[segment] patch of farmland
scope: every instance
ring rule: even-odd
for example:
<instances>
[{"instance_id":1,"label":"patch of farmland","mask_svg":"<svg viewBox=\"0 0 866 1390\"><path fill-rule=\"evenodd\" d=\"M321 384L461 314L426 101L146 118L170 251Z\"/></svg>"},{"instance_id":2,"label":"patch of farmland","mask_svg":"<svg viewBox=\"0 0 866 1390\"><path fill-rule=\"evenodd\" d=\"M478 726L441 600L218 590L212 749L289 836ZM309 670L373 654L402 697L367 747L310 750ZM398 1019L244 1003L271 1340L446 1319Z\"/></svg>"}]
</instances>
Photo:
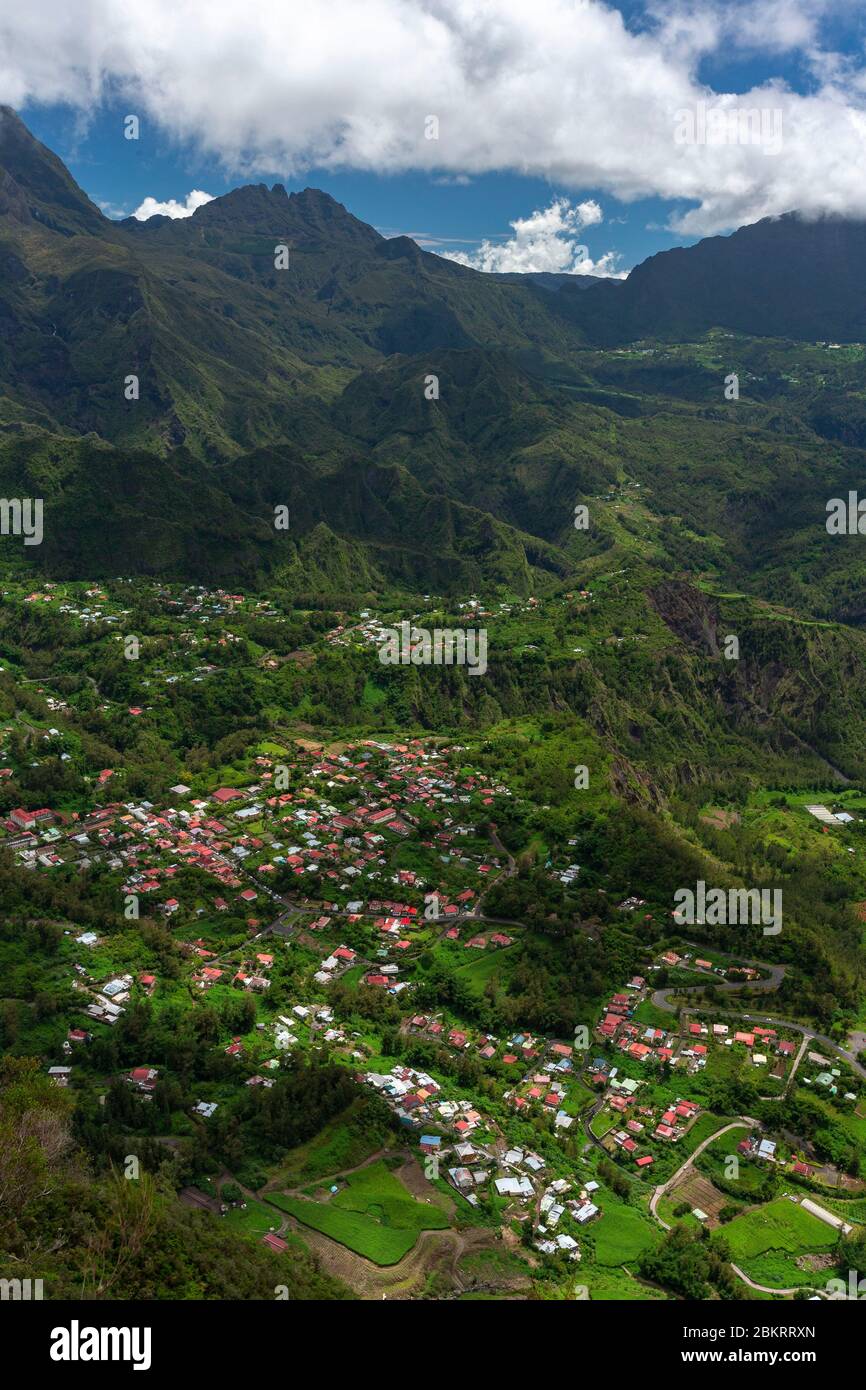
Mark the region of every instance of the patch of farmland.
<instances>
[{"instance_id":1,"label":"patch of farmland","mask_svg":"<svg viewBox=\"0 0 866 1390\"><path fill-rule=\"evenodd\" d=\"M413 1247L422 1231L448 1228L448 1219L439 1207L416 1201L383 1164L378 1162L349 1175L346 1186L329 1201L317 1202L277 1193L271 1195L270 1200L298 1220L379 1265L392 1265L401 1260Z\"/></svg>"},{"instance_id":2,"label":"patch of farmland","mask_svg":"<svg viewBox=\"0 0 866 1390\"><path fill-rule=\"evenodd\" d=\"M739 1257L748 1259L771 1249L782 1250L792 1254L830 1248L836 1243L837 1234L831 1226L823 1222L799 1205L786 1198L778 1198L765 1206L754 1208L736 1217L726 1228L726 1237L735 1260Z\"/></svg>"},{"instance_id":3,"label":"patch of farmland","mask_svg":"<svg viewBox=\"0 0 866 1390\"><path fill-rule=\"evenodd\" d=\"M721 1192L705 1175L690 1167L673 1187L668 1190L668 1195L675 1206L682 1202L688 1202L691 1208L697 1208L705 1213L710 1220L700 1223L712 1228L718 1224L718 1215L723 1206L732 1204L732 1198Z\"/></svg>"},{"instance_id":4,"label":"patch of farmland","mask_svg":"<svg viewBox=\"0 0 866 1390\"><path fill-rule=\"evenodd\" d=\"M595 1262L601 1265L612 1267L634 1260L657 1241L658 1237L656 1230L638 1209L621 1202L606 1193L599 1198L604 1213L585 1229L592 1235Z\"/></svg>"}]
</instances>

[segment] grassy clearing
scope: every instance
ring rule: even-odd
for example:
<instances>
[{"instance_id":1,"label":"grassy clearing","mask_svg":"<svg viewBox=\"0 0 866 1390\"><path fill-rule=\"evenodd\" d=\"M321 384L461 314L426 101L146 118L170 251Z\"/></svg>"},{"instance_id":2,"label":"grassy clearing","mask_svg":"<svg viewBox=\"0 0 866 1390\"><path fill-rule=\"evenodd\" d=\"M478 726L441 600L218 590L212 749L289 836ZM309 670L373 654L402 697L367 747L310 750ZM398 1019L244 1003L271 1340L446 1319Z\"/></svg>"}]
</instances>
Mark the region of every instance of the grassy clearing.
<instances>
[{"instance_id":1,"label":"grassy clearing","mask_svg":"<svg viewBox=\"0 0 866 1390\"><path fill-rule=\"evenodd\" d=\"M732 1130L708 1146L696 1160L695 1164L699 1171L713 1179L725 1179L728 1162L731 1156L736 1156L738 1163L736 1183L737 1197L728 1198L732 1201L740 1197L744 1200L755 1200L754 1196L767 1182L772 1175L767 1169L756 1163L745 1160L736 1152L736 1146L745 1135L747 1131Z\"/></svg>"},{"instance_id":2,"label":"grassy clearing","mask_svg":"<svg viewBox=\"0 0 866 1390\"><path fill-rule=\"evenodd\" d=\"M666 1296L663 1291L642 1283L622 1269L586 1270L585 1280L593 1301L666 1301Z\"/></svg>"},{"instance_id":3,"label":"grassy clearing","mask_svg":"<svg viewBox=\"0 0 866 1390\"><path fill-rule=\"evenodd\" d=\"M836 1244L836 1234L833 1229L799 1205L785 1198L778 1198L765 1206L753 1209L735 1218L726 1228L725 1233L735 1261L739 1258L747 1259L772 1249L797 1254L805 1251L828 1250Z\"/></svg>"},{"instance_id":4,"label":"grassy clearing","mask_svg":"<svg viewBox=\"0 0 866 1390\"><path fill-rule=\"evenodd\" d=\"M791 1288L823 1288L829 1278L835 1277L835 1268L816 1270L801 1269L794 1263L794 1258L779 1251L768 1251L763 1254L743 1262L740 1266L753 1281L772 1289Z\"/></svg>"},{"instance_id":5,"label":"grassy clearing","mask_svg":"<svg viewBox=\"0 0 866 1390\"><path fill-rule=\"evenodd\" d=\"M279 1228L280 1220L278 1213L263 1203L247 1198L245 1208L235 1207L229 1209L221 1219L224 1224L237 1232L252 1239L259 1240L268 1232Z\"/></svg>"},{"instance_id":6,"label":"grassy clearing","mask_svg":"<svg viewBox=\"0 0 866 1390\"><path fill-rule=\"evenodd\" d=\"M594 1244L594 1262L603 1266L616 1267L633 1260L658 1241L658 1233L648 1219L636 1208L619 1201L609 1193L603 1193L599 1199L603 1212L602 1218L596 1220L591 1228Z\"/></svg>"},{"instance_id":7,"label":"grassy clearing","mask_svg":"<svg viewBox=\"0 0 866 1390\"><path fill-rule=\"evenodd\" d=\"M676 1147L677 1156L680 1163L711 1135L731 1122L731 1117L720 1117L709 1112L705 1112L696 1120ZM749 1127L744 1124L740 1130L732 1130L724 1136L722 1142L730 1140L736 1145L748 1131Z\"/></svg>"},{"instance_id":8,"label":"grassy clearing","mask_svg":"<svg viewBox=\"0 0 866 1390\"><path fill-rule=\"evenodd\" d=\"M270 1200L302 1222L379 1265L395 1264L410 1251L423 1230L447 1228L449 1220L437 1206L416 1201L390 1172L381 1161L349 1176L346 1187L328 1202L321 1203L275 1194Z\"/></svg>"},{"instance_id":9,"label":"grassy clearing","mask_svg":"<svg viewBox=\"0 0 866 1390\"><path fill-rule=\"evenodd\" d=\"M641 1002L634 1011L634 1022L653 1027L659 1027L666 1030L671 1029L673 1016L670 1012L660 1009L648 999Z\"/></svg>"},{"instance_id":10,"label":"grassy clearing","mask_svg":"<svg viewBox=\"0 0 866 1390\"><path fill-rule=\"evenodd\" d=\"M355 1167L369 1157L388 1140L358 1126L357 1121L364 1102L360 1100L353 1103L348 1109L328 1123L312 1140L289 1153L279 1171L272 1176L269 1186L293 1187Z\"/></svg>"},{"instance_id":11,"label":"grassy clearing","mask_svg":"<svg viewBox=\"0 0 866 1390\"><path fill-rule=\"evenodd\" d=\"M616 1122L615 1118L609 1110L602 1108L590 1123L590 1132L597 1138L601 1139L609 1130L613 1128Z\"/></svg>"},{"instance_id":12,"label":"grassy clearing","mask_svg":"<svg viewBox=\"0 0 866 1390\"><path fill-rule=\"evenodd\" d=\"M751 1278L757 1282L775 1288L823 1285L833 1270L812 1271L800 1269L795 1262L798 1256L825 1253L835 1248L837 1237L833 1229L797 1204L785 1198L779 1198L764 1206L750 1210L737 1217L724 1228L733 1260Z\"/></svg>"},{"instance_id":13,"label":"grassy clearing","mask_svg":"<svg viewBox=\"0 0 866 1390\"><path fill-rule=\"evenodd\" d=\"M458 1267L463 1275L475 1278L485 1283L525 1281L531 1277L531 1269L519 1254L506 1248L494 1248L463 1255Z\"/></svg>"},{"instance_id":14,"label":"grassy clearing","mask_svg":"<svg viewBox=\"0 0 866 1390\"><path fill-rule=\"evenodd\" d=\"M505 981L510 970L519 958L519 951L516 944L511 946L476 954L473 952L469 953L473 958L457 967L455 974L477 994L481 995L487 982L492 978Z\"/></svg>"}]
</instances>

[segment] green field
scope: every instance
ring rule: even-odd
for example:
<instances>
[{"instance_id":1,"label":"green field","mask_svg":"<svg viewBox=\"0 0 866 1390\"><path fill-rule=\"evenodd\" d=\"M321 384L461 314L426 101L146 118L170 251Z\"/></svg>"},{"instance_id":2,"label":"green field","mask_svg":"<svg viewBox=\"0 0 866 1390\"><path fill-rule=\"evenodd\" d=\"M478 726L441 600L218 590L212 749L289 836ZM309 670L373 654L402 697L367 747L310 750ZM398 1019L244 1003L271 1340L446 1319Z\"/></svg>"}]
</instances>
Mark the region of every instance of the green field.
<instances>
[{"instance_id":1,"label":"green field","mask_svg":"<svg viewBox=\"0 0 866 1390\"><path fill-rule=\"evenodd\" d=\"M751 1278L770 1287L822 1286L833 1270L812 1271L799 1269L794 1258L809 1253L823 1253L833 1249L837 1241L836 1231L798 1205L785 1198L779 1198L762 1207L755 1208L737 1217L724 1228L724 1236L730 1247L732 1260Z\"/></svg>"},{"instance_id":2,"label":"green field","mask_svg":"<svg viewBox=\"0 0 866 1390\"><path fill-rule=\"evenodd\" d=\"M590 1124L590 1130L593 1135L598 1138L603 1138L608 1131L613 1128L616 1123L615 1116L605 1107L600 1110L593 1118Z\"/></svg>"},{"instance_id":3,"label":"green field","mask_svg":"<svg viewBox=\"0 0 866 1390\"><path fill-rule=\"evenodd\" d=\"M348 1176L346 1187L327 1202L319 1203L275 1193L270 1200L306 1225L312 1227L359 1254L382 1266L395 1264L411 1250L422 1230L445 1229L449 1224L446 1216L438 1207L420 1202L413 1198L381 1161Z\"/></svg>"},{"instance_id":4,"label":"green field","mask_svg":"<svg viewBox=\"0 0 866 1390\"><path fill-rule=\"evenodd\" d=\"M737 1184L731 1200L755 1201L754 1194L773 1178L772 1171L755 1162L746 1160L737 1154L736 1146L747 1133L745 1129L741 1131L730 1131L709 1145L694 1162L697 1169L716 1181L726 1181ZM737 1179L725 1178L727 1160L733 1155L738 1159Z\"/></svg>"},{"instance_id":5,"label":"green field","mask_svg":"<svg viewBox=\"0 0 866 1390\"><path fill-rule=\"evenodd\" d=\"M478 994L482 994L484 987L489 980L507 978L509 967L519 959L519 950L516 944L509 947L470 953L473 958L457 967L455 974Z\"/></svg>"},{"instance_id":6,"label":"green field","mask_svg":"<svg viewBox=\"0 0 866 1390\"><path fill-rule=\"evenodd\" d=\"M866 1197L854 1198L848 1201L839 1198L822 1196L814 1198L822 1205L852 1224L866 1224Z\"/></svg>"},{"instance_id":7,"label":"green field","mask_svg":"<svg viewBox=\"0 0 866 1390\"><path fill-rule=\"evenodd\" d=\"M759 1255L770 1249L780 1250L795 1254L805 1250L830 1249L836 1244L836 1236L833 1229L799 1205L785 1198L779 1198L763 1207L754 1209L735 1218L725 1229L725 1235L735 1260Z\"/></svg>"},{"instance_id":8,"label":"green field","mask_svg":"<svg viewBox=\"0 0 866 1390\"><path fill-rule=\"evenodd\" d=\"M279 1229L280 1219L277 1213L263 1203L247 1198L244 1208L231 1207L222 1218L223 1224L239 1233L257 1240L270 1231Z\"/></svg>"},{"instance_id":9,"label":"green field","mask_svg":"<svg viewBox=\"0 0 866 1390\"><path fill-rule=\"evenodd\" d=\"M388 1144L388 1136L384 1128L381 1133L364 1122L365 1101L359 1099L331 1121L309 1142L289 1152L278 1170L271 1179L269 1186L296 1186L311 1180L338 1174L361 1163L377 1149Z\"/></svg>"},{"instance_id":10,"label":"green field","mask_svg":"<svg viewBox=\"0 0 866 1390\"><path fill-rule=\"evenodd\" d=\"M634 1011L633 1022L668 1030L671 1028L673 1015L668 1011L658 1008L649 998L640 1003Z\"/></svg>"},{"instance_id":11,"label":"green field","mask_svg":"<svg viewBox=\"0 0 866 1390\"><path fill-rule=\"evenodd\" d=\"M665 1301L665 1295L662 1291L640 1281L621 1269L607 1268L598 1270L590 1269L585 1271L584 1277L593 1301Z\"/></svg>"},{"instance_id":12,"label":"green field","mask_svg":"<svg viewBox=\"0 0 866 1390\"><path fill-rule=\"evenodd\" d=\"M515 1252L506 1248L491 1248L464 1255L458 1264L461 1274L488 1284L503 1283L527 1282L530 1276L530 1266Z\"/></svg>"},{"instance_id":13,"label":"green field","mask_svg":"<svg viewBox=\"0 0 866 1390\"><path fill-rule=\"evenodd\" d=\"M676 1148L677 1157L680 1163L711 1135L731 1122L731 1117L720 1116L705 1111L690 1127ZM723 1137L723 1141L732 1141L735 1146L748 1132L749 1126L743 1125L740 1130L733 1130Z\"/></svg>"},{"instance_id":14,"label":"green field","mask_svg":"<svg viewBox=\"0 0 866 1390\"><path fill-rule=\"evenodd\" d=\"M591 1228L594 1239L595 1261L602 1266L615 1267L635 1259L657 1241L657 1233L646 1218L635 1208L618 1201L612 1195L605 1193L600 1200L603 1210L602 1218L596 1218Z\"/></svg>"}]
</instances>

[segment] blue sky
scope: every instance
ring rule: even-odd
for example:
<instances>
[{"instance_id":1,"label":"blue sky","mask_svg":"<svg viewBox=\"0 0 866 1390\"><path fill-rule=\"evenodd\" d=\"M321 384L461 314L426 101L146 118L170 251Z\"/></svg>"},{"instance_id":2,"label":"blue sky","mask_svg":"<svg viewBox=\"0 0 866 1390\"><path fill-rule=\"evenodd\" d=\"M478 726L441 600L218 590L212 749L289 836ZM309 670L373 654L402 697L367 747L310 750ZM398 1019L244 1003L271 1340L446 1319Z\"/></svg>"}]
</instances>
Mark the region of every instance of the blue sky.
<instances>
[{"instance_id":1,"label":"blue sky","mask_svg":"<svg viewBox=\"0 0 866 1390\"><path fill-rule=\"evenodd\" d=\"M663 199L643 199L629 206L590 186L576 191L541 178L507 172L483 174L458 185L453 176L422 173L383 174L314 168L293 179L277 168L256 176L255 182L282 182L290 192L310 186L324 189L360 218L387 236L408 234L432 250L468 251L484 240L510 237L510 222L550 203L554 196L598 200L606 216L603 225L583 230L581 240L594 254L611 248L619 252L625 269L657 251L692 241L663 229L670 207ZM115 104L97 111L81 134L75 110L65 106L25 107L20 113L34 134L62 158L79 184L109 217L130 216L146 196L183 203L193 188L218 196L247 180L224 169L216 159L203 157L194 146L178 144L155 122L143 120L138 141L126 140L122 132L127 105Z\"/></svg>"},{"instance_id":2,"label":"blue sky","mask_svg":"<svg viewBox=\"0 0 866 1390\"><path fill-rule=\"evenodd\" d=\"M290 191L312 185L324 189L386 235L409 234L431 249L478 261L481 243L493 246L482 268L573 268L566 251L581 241L595 270L621 273L654 252L800 205L814 216L829 208L866 216L861 157L866 150L863 65L866 7L844 0L621 1L616 7L591 0L395 0L339 0L303 6L287 28L285 7L265 2L242 24L227 0L180 5L152 0L143 17L114 0L94 0L103 17L83 38L56 3L57 24L35 62L14 17L0 18L0 43L8 65L0 75L0 99L14 104L37 137L59 154L86 192L110 216L130 215L147 199L183 204L193 188L215 197L244 182L283 182ZM737 102L741 97L784 114L785 144L778 153L750 148L682 149L671 138L673 113L701 102ZM425 111L441 111L444 136L434 146L418 135ZM141 117L140 139L123 139L123 117L133 111ZM512 222L527 224L512 256ZM558 199L556 216L542 216Z\"/></svg>"}]
</instances>

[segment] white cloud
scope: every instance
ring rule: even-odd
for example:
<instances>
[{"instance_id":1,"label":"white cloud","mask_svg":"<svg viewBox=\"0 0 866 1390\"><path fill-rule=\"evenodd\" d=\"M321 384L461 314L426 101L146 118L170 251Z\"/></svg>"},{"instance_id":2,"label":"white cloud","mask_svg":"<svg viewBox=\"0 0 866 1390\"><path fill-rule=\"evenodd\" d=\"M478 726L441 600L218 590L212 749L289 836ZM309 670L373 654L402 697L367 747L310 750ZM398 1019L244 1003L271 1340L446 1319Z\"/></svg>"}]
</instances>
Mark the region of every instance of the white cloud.
<instances>
[{"instance_id":1,"label":"white cloud","mask_svg":"<svg viewBox=\"0 0 866 1390\"><path fill-rule=\"evenodd\" d=\"M106 217L117 220L124 218L129 215L127 210L123 206L107 201L98 199L94 199L97 205Z\"/></svg>"},{"instance_id":2,"label":"white cloud","mask_svg":"<svg viewBox=\"0 0 866 1390\"><path fill-rule=\"evenodd\" d=\"M657 24L657 32L667 45L688 46L694 55L711 52L722 46L748 52L785 53L799 49L804 50L818 43L821 21L825 16L860 0L648 0L647 9Z\"/></svg>"},{"instance_id":3,"label":"white cloud","mask_svg":"<svg viewBox=\"0 0 866 1390\"><path fill-rule=\"evenodd\" d=\"M135 210L132 215L138 220L146 220L155 215L162 215L172 218L185 218L190 216L200 207L212 201L214 196L203 191L194 189L187 196L183 204L173 199L162 201L148 195Z\"/></svg>"},{"instance_id":4,"label":"white cloud","mask_svg":"<svg viewBox=\"0 0 866 1390\"><path fill-rule=\"evenodd\" d=\"M474 253L442 252L447 258L485 272L552 272L574 274L612 275L617 254L608 251L597 261L593 261L586 247L578 241L579 234L586 227L602 222L602 211L597 202L591 200L572 206L565 198L556 198L545 209L534 211L528 218L511 221L514 236L498 244L485 239Z\"/></svg>"},{"instance_id":5,"label":"white cloud","mask_svg":"<svg viewBox=\"0 0 866 1390\"><path fill-rule=\"evenodd\" d=\"M293 176L315 166L397 173L415 169L439 178L508 170L543 177L565 190L598 189L624 200L655 195L693 208L673 222L682 232L707 233L794 208L816 215L831 210L866 216L866 181L861 177L866 144L858 117L866 113L864 57L840 57L821 48L823 18L857 6L845 0L657 0L632 30L614 7L592 0L330 0L327 5L267 0L241 7L235 0L151 0L145 5L119 0L88 0L86 24L69 0L42 0L38 6L4 6L0 16L0 99L12 103L65 101L86 112L110 96L178 141L189 141L239 177ZM779 110L784 144L776 157L751 144L676 144L677 113L703 102ZM742 95L711 91L698 77L700 60L732 51L800 55L815 83L805 96L772 81ZM427 116L438 116L438 139L425 138Z\"/></svg>"}]
</instances>

